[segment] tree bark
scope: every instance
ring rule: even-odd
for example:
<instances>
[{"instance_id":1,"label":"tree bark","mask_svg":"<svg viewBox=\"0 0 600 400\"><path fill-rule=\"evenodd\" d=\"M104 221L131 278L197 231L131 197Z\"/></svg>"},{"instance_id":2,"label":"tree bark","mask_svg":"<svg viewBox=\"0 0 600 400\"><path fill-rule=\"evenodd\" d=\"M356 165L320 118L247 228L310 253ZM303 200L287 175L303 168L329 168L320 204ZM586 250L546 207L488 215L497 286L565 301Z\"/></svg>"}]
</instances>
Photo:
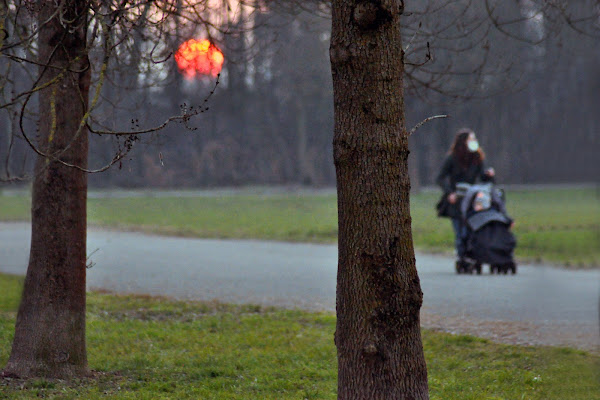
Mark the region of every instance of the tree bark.
<instances>
[{"instance_id":1,"label":"tree bark","mask_svg":"<svg viewBox=\"0 0 600 400\"><path fill-rule=\"evenodd\" d=\"M87 110L90 79L89 63L86 54L87 2L68 0L64 3L38 1L39 47L38 51L41 79L38 86L49 85L39 92L39 149L50 157L37 157L32 199L32 236L29 262L22 299L18 313L11 355L5 370L5 374L27 377L37 376L65 378L82 375L87 372L87 362L85 337L86 269L86 213L87 173L59 163L56 159L86 168L88 151L88 131L82 123Z\"/></svg>"},{"instance_id":2,"label":"tree bark","mask_svg":"<svg viewBox=\"0 0 600 400\"><path fill-rule=\"evenodd\" d=\"M420 332L420 312L422 294L415 264L409 204L408 145L404 123L403 86L403 58L399 19L403 9L401 0L373 0L367 1L333 0L332 5L332 35L330 51L334 93L334 158L336 169L339 221L337 295L337 324L335 338L338 354L338 399L428 399L427 374Z\"/></svg>"}]
</instances>

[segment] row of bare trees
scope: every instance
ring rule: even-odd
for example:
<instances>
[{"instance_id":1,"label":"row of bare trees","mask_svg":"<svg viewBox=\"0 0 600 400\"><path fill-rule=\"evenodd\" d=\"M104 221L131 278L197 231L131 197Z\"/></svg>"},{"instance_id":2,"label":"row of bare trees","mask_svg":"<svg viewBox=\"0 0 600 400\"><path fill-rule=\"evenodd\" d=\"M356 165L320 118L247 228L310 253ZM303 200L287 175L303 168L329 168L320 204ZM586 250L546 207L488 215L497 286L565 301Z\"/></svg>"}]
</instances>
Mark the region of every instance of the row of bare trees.
<instances>
[{"instance_id":1,"label":"row of bare trees","mask_svg":"<svg viewBox=\"0 0 600 400\"><path fill-rule=\"evenodd\" d=\"M198 36L220 37L219 43L227 57L219 88L211 98L209 112L189 123L194 131L180 124L167 126L160 135L148 135L112 170L89 177L93 187L187 187L256 184L295 184L334 185L335 173L331 157L332 95L328 49L330 32L329 7L322 6L308 10L282 6L233 12L225 23L227 34L207 29L192 29L183 17L173 20L175 35L165 36L162 49L149 47L148 41L160 34L140 23L128 37L127 47L111 57L93 116L95 122L107 129L127 132L139 126L151 127L180 112L180 105L201 105L216 82L210 78L193 81L183 80L170 54L183 39ZM431 184L456 129L469 125L480 135L490 163L496 167L501 182L536 183L595 180L594 171L586 166L595 163L597 120L589 117L600 103L597 66L600 61L596 39L572 29L561 29L552 13L544 13L531 1L520 1L520 7L495 7L496 17L480 20L487 11L464 1L441 7L442 2L424 3L403 17L407 71L406 90L407 119L411 125L431 115L448 114L451 118L426 124L411 141L413 184ZM14 113L0 112L2 142L0 176L18 176L31 171L33 158L29 147L19 135L19 120ZM102 167L124 148L124 136L95 135L90 138L94 151L90 153L91 169ZM511 16L531 16L520 23L505 22ZM10 88L14 94L25 89L25 79L16 79L21 86ZM550 162L559 156L566 161L561 165ZM12 74L27 74L13 67ZM101 52L94 48L95 58L101 57Z\"/></svg>"},{"instance_id":2,"label":"row of bare trees","mask_svg":"<svg viewBox=\"0 0 600 400\"><path fill-rule=\"evenodd\" d=\"M597 40L572 29L558 29L555 15L541 18L541 11L521 24L502 22L511 15L530 15L536 3L522 0L520 8L496 8L497 17L481 22L482 10L469 10L470 5L432 8L437 2L403 17L407 56L406 89L407 119L411 125L431 115L446 114L452 117L425 125L411 141L414 183L431 184L455 131L462 126L472 127L480 136L489 158L504 183L536 183L596 180L592 169L586 167L595 161L597 120L589 117L600 103ZM274 8L246 9L243 20L233 17L219 43L227 57L219 89L210 100L211 111L189 123L197 130L190 130L180 124L169 126L160 135L148 135L115 169L90 177L92 187L184 187L298 183L331 186L335 181L329 134L333 125L331 79L328 72L329 12L327 7L310 11ZM208 33L191 29L179 19L174 20L176 35L165 37L162 52L148 47L148 40L157 33L141 25L129 37L128 47L111 59L93 117L101 126L126 132L137 126L154 127L180 111L181 104L201 104L215 82L209 78L192 82L183 79L169 55L183 39ZM4 128L0 134L3 143L1 175L18 176L32 167L32 152L19 136L19 121L15 114L3 112L0 116ZM124 139L109 135L90 137L94 152L90 153L91 168L101 167L124 147ZM446 16L452 7L453 15L443 27L437 27ZM155 59L166 58L162 64L148 59L148 50ZM566 161L561 165L550 162L559 156ZM507 40L507 34L522 38ZM462 25L452 23L459 17Z\"/></svg>"},{"instance_id":3,"label":"row of bare trees","mask_svg":"<svg viewBox=\"0 0 600 400\"><path fill-rule=\"evenodd\" d=\"M586 0L571 3L523 0L507 6L505 1L469 1L333 0L332 5L304 2L241 2L124 0L118 1L0 1L1 107L7 132L4 136L5 180L17 180L31 174L33 188L31 254L10 357L3 375L69 377L84 375L88 370L85 339L86 259L86 198L89 173L104 171L112 164L154 180L169 172L168 182L179 185L181 176L213 178L215 170L235 184L269 172L274 179L293 179L308 182L327 181L327 161L318 143L332 147L338 193L339 245L337 303L338 395L339 399L428 399L427 376L420 335L419 313L422 299L412 243L409 208L408 143L404 90L416 97L432 91L435 102L448 97L476 98L486 91L504 87L515 62L504 62L513 53L495 44L498 35L524 41L523 50L551 42L557 27L568 26L582 36L595 34L598 21L597 3ZM184 82L169 63L176 43L199 32L219 41L223 49L242 49L237 60L232 57L221 79L225 89L213 95L215 82ZM318 57L329 47L333 107L320 71L327 62ZM333 111L333 144L325 129L330 118L315 119L322 107ZM180 167L167 172L167 165L195 158L198 166L193 174ZM149 139L151 151L134 154L138 142L163 130L160 137ZM311 18L330 14L332 27L330 34ZM35 153L35 168L29 172L21 145ZM198 125L209 133L206 137L193 133ZM290 133L278 130L284 118ZM192 117L207 114L197 126ZM165 130L175 123L181 132ZM302 68L293 63L301 53ZM90 132L95 148L88 147ZM258 120L262 129L250 128ZM244 58L255 49L255 57Z\"/></svg>"}]
</instances>

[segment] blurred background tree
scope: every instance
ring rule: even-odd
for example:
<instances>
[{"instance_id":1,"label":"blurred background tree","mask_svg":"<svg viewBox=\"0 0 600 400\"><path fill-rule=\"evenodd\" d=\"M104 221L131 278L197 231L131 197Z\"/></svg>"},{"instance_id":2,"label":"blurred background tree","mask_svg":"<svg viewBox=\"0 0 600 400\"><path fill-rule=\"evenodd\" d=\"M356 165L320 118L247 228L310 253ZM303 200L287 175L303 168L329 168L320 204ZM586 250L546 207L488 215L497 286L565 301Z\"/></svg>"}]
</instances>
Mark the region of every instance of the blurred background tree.
<instances>
[{"instance_id":1,"label":"blurred background tree","mask_svg":"<svg viewBox=\"0 0 600 400\"><path fill-rule=\"evenodd\" d=\"M198 130L190 131L178 124L165 128L162 138L155 135L144 139L117 168L90 177L91 187L201 187L258 184L301 184L328 186L335 184L331 142L332 121L332 94L328 52L330 31L329 6L318 2L230 1L221 1L210 17L191 14L180 1L173 6L181 15L169 25L168 35L157 25L136 25L125 42L119 32L112 32L114 43L122 43L116 57L111 58L100 101L92 115L97 125L128 131L133 120L150 127L179 112L180 105L200 103L215 80L207 78L184 79L171 55L180 43L192 37L211 37L225 54L221 88L210 101L210 112L192 123ZM430 115L447 114L452 118L433 121L422 127L411 139L411 170L413 186L430 185L457 128L468 125L478 133L491 165L496 167L500 183L541 183L588 182L597 180L599 119L591 117L600 106L600 43L597 39L598 12L594 1L584 0L567 4L546 1L486 2L429 0L425 2L408 2L403 21L407 67L406 92L407 122L413 125ZM17 131L15 110L0 109L0 159L4 161L10 148L11 158L0 165L0 176L31 170L33 157ZM2 93L6 102L27 86L28 68L17 68L4 57L0 62L0 67L13 85L3 85ZM101 165L115 155L119 138L91 135L90 166ZM27 50L12 47L2 52L24 56ZM5 18L6 32L11 32L11 18Z\"/></svg>"}]
</instances>

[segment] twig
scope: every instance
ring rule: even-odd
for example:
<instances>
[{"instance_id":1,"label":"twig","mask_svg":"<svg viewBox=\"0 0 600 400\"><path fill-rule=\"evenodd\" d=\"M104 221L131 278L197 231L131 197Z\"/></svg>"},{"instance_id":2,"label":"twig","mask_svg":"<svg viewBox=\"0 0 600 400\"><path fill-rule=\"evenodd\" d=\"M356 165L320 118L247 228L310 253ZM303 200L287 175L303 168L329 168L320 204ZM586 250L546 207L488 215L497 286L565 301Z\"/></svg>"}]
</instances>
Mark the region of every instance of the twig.
<instances>
[{"instance_id":1,"label":"twig","mask_svg":"<svg viewBox=\"0 0 600 400\"><path fill-rule=\"evenodd\" d=\"M431 116L427 118L420 122L416 125L408 132L408 136L409 136L416 132L421 126L430 121L435 119L442 118L447 118L450 116L448 115L434 115L436 116Z\"/></svg>"}]
</instances>

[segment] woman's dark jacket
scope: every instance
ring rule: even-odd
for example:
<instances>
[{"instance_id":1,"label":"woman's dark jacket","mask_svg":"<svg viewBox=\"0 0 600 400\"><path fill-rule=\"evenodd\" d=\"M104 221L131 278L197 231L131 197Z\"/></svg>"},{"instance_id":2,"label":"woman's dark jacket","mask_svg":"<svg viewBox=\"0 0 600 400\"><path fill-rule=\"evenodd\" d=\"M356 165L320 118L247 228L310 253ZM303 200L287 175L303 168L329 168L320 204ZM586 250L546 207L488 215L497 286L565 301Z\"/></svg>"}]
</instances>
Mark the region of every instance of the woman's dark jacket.
<instances>
[{"instance_id":1,"label":"woman's dark jacket","mask_svg":"<svg viewBox=\"0 0 600 400\"><path fill-rule=\"evenodd\" d=\"M493 178L486 175L483 162L476 164L471 164L465 169L461 166L451 153L446 158L436 179L436 183L441 187L444 193L437 205L438 215L439 217L461 218L460 209L460 200L454 204L450 204L447 199L448 195L456 190L456 184L460 182L474 184L478 180L485 182L493 181Z\"/></svg>"}]
</instances>

